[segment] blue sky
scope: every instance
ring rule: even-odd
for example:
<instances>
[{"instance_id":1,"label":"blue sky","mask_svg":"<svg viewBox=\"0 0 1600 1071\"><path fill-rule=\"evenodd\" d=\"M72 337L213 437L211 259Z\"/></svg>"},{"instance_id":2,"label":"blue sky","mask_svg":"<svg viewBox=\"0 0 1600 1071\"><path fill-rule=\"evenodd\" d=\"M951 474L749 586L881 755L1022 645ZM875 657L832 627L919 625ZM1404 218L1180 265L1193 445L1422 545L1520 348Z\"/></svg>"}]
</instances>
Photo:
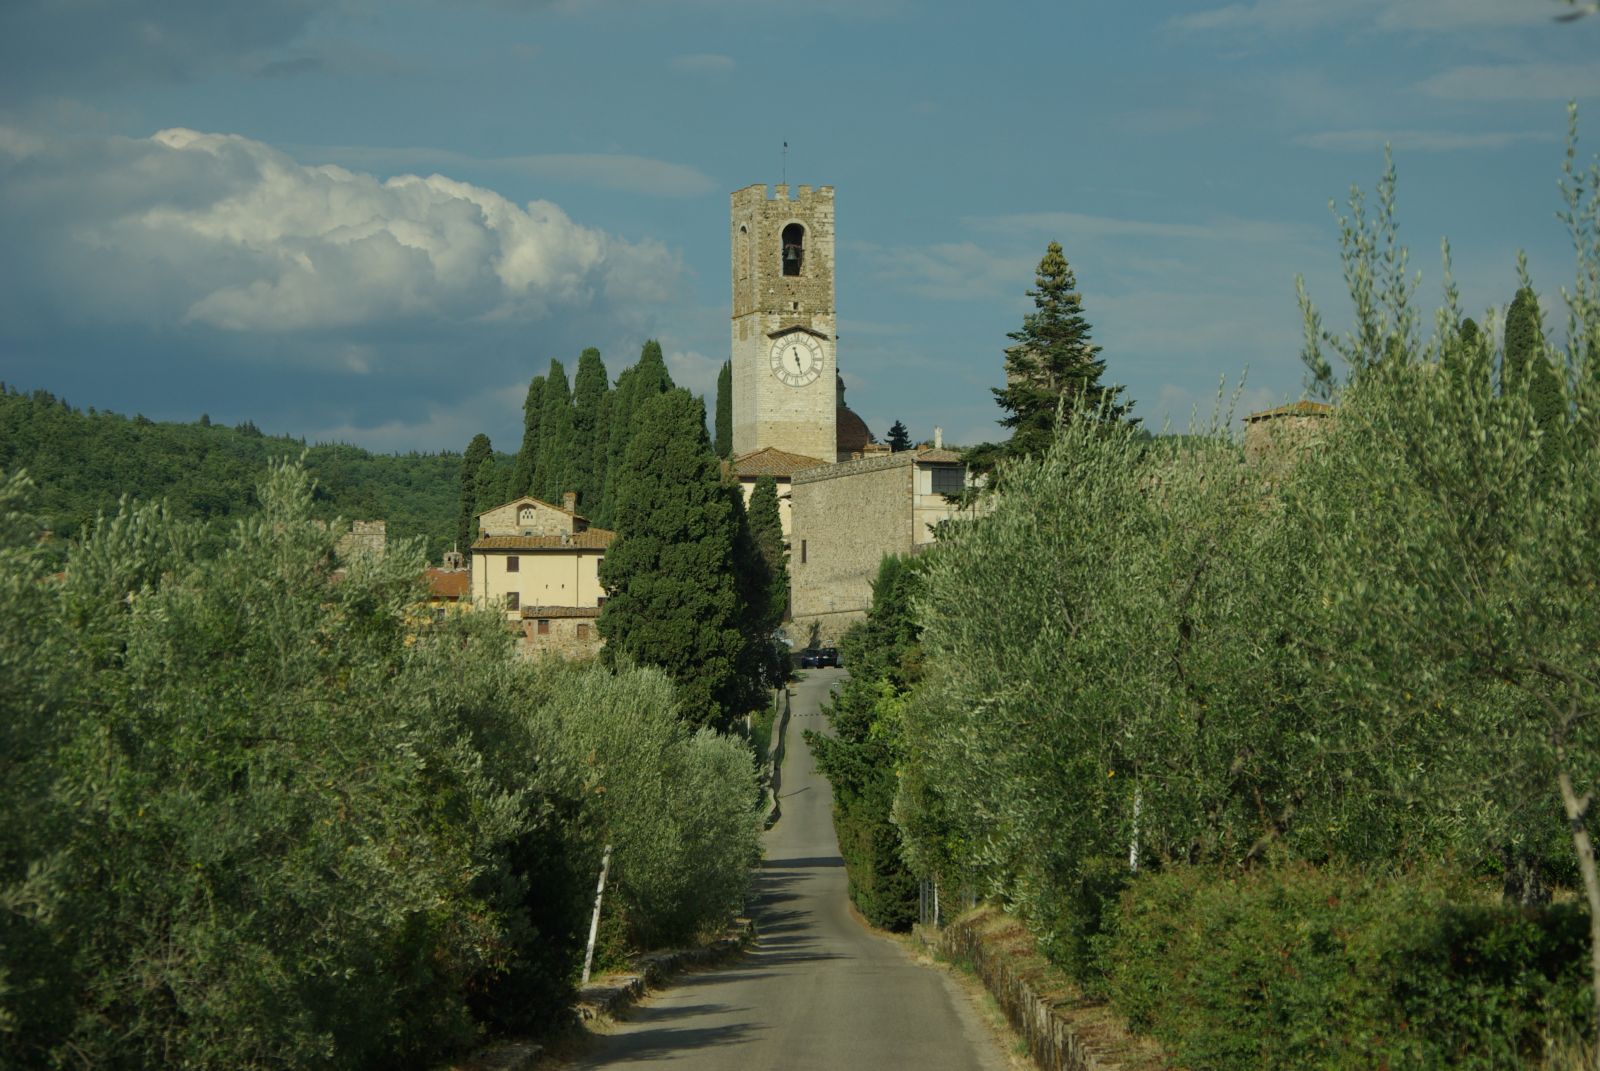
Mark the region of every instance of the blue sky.
<instances>
[{"instance_id":1,"label":"blue sky","mask_svg":"<svg viewBox=\"0 0 1600 1071\"><path fill-rule=\"evenodd\" d=\"M6 0L0 18L0 380L93 406L164 419L254 420L262 429L389 450L459 450L478 431L515 450L527 379L595 344L614 375L656 336L679 383L708 396L728 347L728 192L754 182L787 179L837 188L839 352L851 404L881 438L896 418L922 439L940 424L953 442L999 437L991 393L1046 243L1063 243L1109 371L1149 424L1184 424L1248 367L1241 409L1298 398L1302 379L1294 275L1302 274L1333 325L1345 319L1331 199L1377 180L1388 141L1399 165L1400 224L1430 308L1439 290L1439 238L1449 236L1467 310L1509 303L1522 248L1553 324L1573 259L1555 214L1567 99L1586 109L1584 156L1600 144L1600 16L1559 24L1560 0L1246 0L1234 3L913 3L908 0L250 0Z\"/></svg>"}]
</instances>

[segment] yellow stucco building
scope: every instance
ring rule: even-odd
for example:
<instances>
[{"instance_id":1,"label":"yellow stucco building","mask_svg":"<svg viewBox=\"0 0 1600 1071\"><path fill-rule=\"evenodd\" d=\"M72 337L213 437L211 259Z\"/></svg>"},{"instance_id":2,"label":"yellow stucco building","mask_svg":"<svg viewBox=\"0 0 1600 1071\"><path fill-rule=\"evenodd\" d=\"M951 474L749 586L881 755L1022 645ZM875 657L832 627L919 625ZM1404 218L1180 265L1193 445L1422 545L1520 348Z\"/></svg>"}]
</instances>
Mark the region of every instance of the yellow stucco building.
<instances>
[{"instance_id":1,"label":"yellow stucco building","mask_svg":"<svg viewBox=\"0 0 1600 1071\"><path fill-rule=\"evenodd\" d=\"M576 656L592 655L602 645L596 626L605 595L598 578L599 566L616 533L589 525L588 519L575 511L575 495L568 493L561 507L526 496L478 514L479 537L472 547L471 590L475 604L497 608L520 627L528 650Z\"/></svg>"}]
</instances>

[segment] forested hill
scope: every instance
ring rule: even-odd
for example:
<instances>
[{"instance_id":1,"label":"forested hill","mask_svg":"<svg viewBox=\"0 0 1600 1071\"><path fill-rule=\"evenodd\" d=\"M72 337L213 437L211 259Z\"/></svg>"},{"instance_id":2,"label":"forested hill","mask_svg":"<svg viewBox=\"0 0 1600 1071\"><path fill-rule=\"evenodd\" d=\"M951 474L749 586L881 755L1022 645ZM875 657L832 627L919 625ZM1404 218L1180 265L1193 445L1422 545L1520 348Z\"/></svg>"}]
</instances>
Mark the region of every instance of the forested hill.
<instances>
[{"instance_id":1,"label":"forested hill","mask_svg":"<svg viewBox=\"0 0 1600 1071\"><path fill-rule=\"evenodd\" d=\"M165 500L176 515L206 522L216 537L228 529L232 517L255 505L255 489L271 459L306 457L306 467L318 483L314 510L319 518L386 519L390 541L423 536L431 562L450 546L460 503L460 453L383 455L345 444L306 445L302 440L264 434L249 422L233 428L208 423L159 423L106 411L80 410L42 390L24 394L0 384L0 471L26 470L39 489L33 506L61 535L74 536L100 512L113 512L123 493L145 501Z\"/></svg>"}]
</instances>

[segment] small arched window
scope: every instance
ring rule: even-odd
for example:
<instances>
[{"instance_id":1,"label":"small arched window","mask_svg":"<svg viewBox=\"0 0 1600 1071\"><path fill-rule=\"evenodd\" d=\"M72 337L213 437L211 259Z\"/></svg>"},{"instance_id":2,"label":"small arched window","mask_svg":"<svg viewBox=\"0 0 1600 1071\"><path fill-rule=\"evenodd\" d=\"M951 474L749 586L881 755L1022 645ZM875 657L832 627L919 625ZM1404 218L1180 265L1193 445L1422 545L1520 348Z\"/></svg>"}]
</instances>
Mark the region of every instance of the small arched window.
<instances>
[{"instance_id":1,"label":"small arched window","mask_svg":"<svg viewBox=\"0 0 1600 1071\"><path fill-rule=\"evenodd\" d=\"M791 223L784 228L781 238L782 244L782 275L787 276L800 276L804 255L804 227L798 223Z\"/></svg>"}]
</instances>

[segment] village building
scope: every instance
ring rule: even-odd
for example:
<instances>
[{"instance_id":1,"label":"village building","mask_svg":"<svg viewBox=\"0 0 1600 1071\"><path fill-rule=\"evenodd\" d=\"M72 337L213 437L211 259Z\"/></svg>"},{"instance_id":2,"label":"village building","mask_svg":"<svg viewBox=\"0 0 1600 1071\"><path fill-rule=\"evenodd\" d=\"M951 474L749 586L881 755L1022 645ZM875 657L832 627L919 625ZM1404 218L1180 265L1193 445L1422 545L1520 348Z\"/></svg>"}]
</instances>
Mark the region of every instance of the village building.
<instances>
[{"instance_id":1,"label":"village building","mask_svg":"<svg viewBox=\"0 0 1600 1071\"><path fill-rule=\"evenodd\" d=\"M606 597L598 579L599 566L616 533L590 525L587 518L576 512L575 494L567 493L560 507L527 495L478 514L479 536L472 546L470 590L474 604L498 609L521 630L528 653L550 652L572 657L592 656L602 646L596 623Z\"/></svg>"},{"instance_id":2,"label":"village building","mask_svg":"<svg viewBox=\"0 0 1600 1071\"><path fill-rule=\"evenodd\" d=\"M470 574L465 566L464 556L458 551L452 550L444 554L442 567L430 567L425 570L425 581L428 587L427 606L429 621L443 621L449 614L461 612L470 607Z\"/></svg>"},{"instance_id":3,"label":"village building","mask_svg":"<svg viewBox=\"0 0 1600 1071\"><path fill-rule=\"evenodd\" d=\"M885 554L909 554L932 542L937 526L958 512L952 498L966 487L966 473L958 454L937 444L912 451L890 452L847 405L838 364L834 272L834 190L830 186L769 189L758 184L733 192L730 213L732 308L731 334L733 455L728 467L749 497L758 478L771 475L778 483L780 514L790 552L792 636L805 642L834 640L849 624L864 617L871 602L871 583Z\"/></svg>"}]
</instances>

